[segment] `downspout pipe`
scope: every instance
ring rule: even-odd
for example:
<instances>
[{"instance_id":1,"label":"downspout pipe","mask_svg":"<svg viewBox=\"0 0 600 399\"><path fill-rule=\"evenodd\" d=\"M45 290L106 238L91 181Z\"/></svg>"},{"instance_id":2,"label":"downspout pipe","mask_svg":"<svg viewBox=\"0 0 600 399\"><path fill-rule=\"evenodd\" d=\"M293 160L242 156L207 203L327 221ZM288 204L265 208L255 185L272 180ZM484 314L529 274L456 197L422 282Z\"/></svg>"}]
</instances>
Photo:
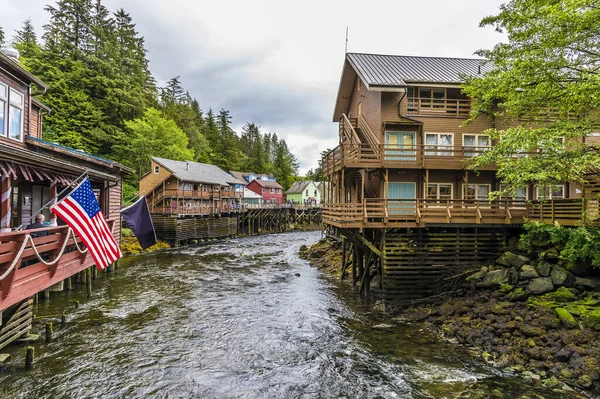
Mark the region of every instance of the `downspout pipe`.
<instances>
[{"instance_id":1,"label":"downspout pipe","mask_svg":"<svg viewBox=\"0 0 600 399\"><path fill-rule=\"evenodd\" d=\"M408 86L404 86L405 91L404 92L402 96L398 102L397 108L397 112L399 117L402 117L401 112L401 103L406 96L407 96L407 92Z\"/></svg>"}]
</instances>

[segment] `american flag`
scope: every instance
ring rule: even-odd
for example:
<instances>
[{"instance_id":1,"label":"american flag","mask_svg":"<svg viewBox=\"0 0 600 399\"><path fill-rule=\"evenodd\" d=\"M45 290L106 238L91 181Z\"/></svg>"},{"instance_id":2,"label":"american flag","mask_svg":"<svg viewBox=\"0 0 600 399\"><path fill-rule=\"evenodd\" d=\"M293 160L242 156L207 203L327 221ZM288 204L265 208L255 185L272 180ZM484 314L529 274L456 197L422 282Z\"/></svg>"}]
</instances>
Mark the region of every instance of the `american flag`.
<instances>
[{"instance_id":1,"label":"american flag","mask_svg":"<svg viewBox=\"0 0 600 399\"><path fill-rule=\"evenodd\" d=\"M122 257L120 249L112 235L105 220L95 196L88 178L81 182L69 195L57 203L51 210L65 222L81 239L88 249L98 268L101 270L105 268L110 264Z\"/></svg>"}]
</instances>

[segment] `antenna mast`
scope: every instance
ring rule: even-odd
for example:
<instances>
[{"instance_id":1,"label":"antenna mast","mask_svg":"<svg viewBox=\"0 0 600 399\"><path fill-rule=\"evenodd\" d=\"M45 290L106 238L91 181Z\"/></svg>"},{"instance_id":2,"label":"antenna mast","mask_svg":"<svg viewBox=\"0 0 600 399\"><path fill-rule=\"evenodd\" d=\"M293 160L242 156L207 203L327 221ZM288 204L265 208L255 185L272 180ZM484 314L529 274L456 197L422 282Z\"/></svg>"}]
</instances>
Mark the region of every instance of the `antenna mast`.
<instances>
[{"instance_id":1,"label":"antenna mast","mask_svg":"<svg viewBox=\"0 0 600 399\"><path fill-rule=\"evenodd\" d=\"M345 52L347 55L348 45L348 26L346 26L346 31L345 48Z\"/></svg>"}]
</instances>

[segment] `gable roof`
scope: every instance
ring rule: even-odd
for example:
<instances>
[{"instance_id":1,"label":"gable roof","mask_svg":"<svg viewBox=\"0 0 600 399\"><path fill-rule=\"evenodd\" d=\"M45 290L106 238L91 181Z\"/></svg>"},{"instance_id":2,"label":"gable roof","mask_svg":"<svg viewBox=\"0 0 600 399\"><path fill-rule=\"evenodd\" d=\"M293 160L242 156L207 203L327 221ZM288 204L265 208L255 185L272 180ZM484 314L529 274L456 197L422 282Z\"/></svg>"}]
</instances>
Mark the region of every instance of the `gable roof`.
<instances>
[{"instance_id":1,"label":"gable roof","mask_svg":"<svg viewBox=\"0 0 600 399\"><path fill-rule=\"evenodd\" d=\"M262 187L267 188L283 188L280 184L275 181L271 181L265 180L256 179L251 182L247 184L250 184L255 182L258 184Z\"/></svg>"},{"instance_id":2,"label":"gable roof","mask_svg":"<svg viewBox=\"0 0 600 399\"><path fill-rule=\"evenodd\" d=\"M248 182L246 178L250 176L251 175L255 175L258 180L264 176L266 176L270 178L276 177L272 174L274 173L264 174L259 174L251 172L246 172L230 171L230 174L236 178L243 181L246 181L246 185Z\"/></svg>"},{"instance_id":3,"label":"gable roof","mask_svg":"<svg viewBox=\"0 0 600 399\"><path fill-rule=\"evenodd\" d=\"M262 195L261 195L250 190L246 188L244 188L243 197L247 199L261 199L263 198Z\"/></svg>"},{"instance_id":4,"label":"gable roof","mask_svg":"<svg viewBox=\"0 0 600 399\"><path fill-rule=\"evenodd\" d=\"M231 184L243 184L241 182L215 165L201 163L189 161L178 161L155 157L151 157L154 161L162 165L169 170L180 180L188 182L212 184L215 184L227 186Z\"/></svg>"},{"instance_id":5,"label":"gable roof","mask_svg":"<svg viewBox=\"0 0 600 399\"><path fill-rule=\"evenodd\" d=\"M294 182L290 188L285 192L288 194L302 194L307 188L311 183L315 183L311 180L306 180L308 181L298 181Z\"/></svg>"},{"instance_id":6,"label":"gable roof","mask_svg":"<svg viewBox=\"0 0 600 399\"><path fill-rule=\"evenodd\" d=\"M403 92L408 85L420 83L448 85L459 85L462 81L460 75L464 74L474 76L484 73L492 69L492 64L484 59L454 58L392 55L355 53L347 53L345 60L337 96L333 121L337 122L342 113L347 109L356 78L358 77L369 91L398 91Z\"/></svg>"},{"instance_id":7,"label":"gable roof","mask_svg":"<svg viewBox=\"0 0 600 399\"><path fill-rule=\"evenodd\" d=\"M11 71L21 79L29 84L34 83L38 86L43 90L47 90L46 84L39 79L28 71L16 61L11 58L5 54L0 50L0 63L11 69Z\"/></svg>"}]
</instances>

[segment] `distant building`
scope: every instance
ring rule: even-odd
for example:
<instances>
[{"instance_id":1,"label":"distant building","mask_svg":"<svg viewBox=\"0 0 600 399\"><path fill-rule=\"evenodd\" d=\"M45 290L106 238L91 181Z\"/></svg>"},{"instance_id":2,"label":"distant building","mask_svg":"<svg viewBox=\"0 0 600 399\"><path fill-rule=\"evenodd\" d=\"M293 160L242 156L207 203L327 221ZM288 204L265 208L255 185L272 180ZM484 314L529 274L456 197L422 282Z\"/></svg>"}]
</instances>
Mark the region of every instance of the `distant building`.
<instances>
[{"instance_id":1,"label":"distant building","mask_svg":"<svg viewBox=\"0 0 600 399\"><path fill-rule=\"evenodd\" d=\"M139 185L140 192L145 193L151 213L168 214L181 214L204 215L217 214L239 208L243 192L235 190L236 185L244 185L244 183L232 176L215 165L201 163L189 161L177 161L163 158L153 157L150 171L140 178Z\"/></svg>"},{"instance_id":2,"label":"distant building","mask_svg":"<svg viewBox=\"0 0 600 399\"><path fill-rule=\"evenodd\" d=\"M262 195L264 203L274 203L281 204L283 201L283 188L280 184L275 181L259 179L254 179L247 185L247 189L252 191L258 194Z\"/></svg>"},{"instance_id":3,"label":"distant building","mask_svg":"<svg viewBox=\"0 0 600 399\"><path fill-rule=\"evenodd\" d=\"M287 199L296 202L294 203L304 204L308 202L318 204L320 204L322 196L320 190L319 192L318 183L311 180L305 181L298 181L294 182L290 188L286 191Z\"/></svg>"},{"instance_id":4,"label":"distant building","mask_svg":"<svg viewBox=\"0 0 600 399\"><path fill-rule=\"evenodd\" d=\"M262 195L256 193L244 187L243 192L243 201L244 205L262 205L263 203L263 199Z\"/></svg>"}]
</instances>

